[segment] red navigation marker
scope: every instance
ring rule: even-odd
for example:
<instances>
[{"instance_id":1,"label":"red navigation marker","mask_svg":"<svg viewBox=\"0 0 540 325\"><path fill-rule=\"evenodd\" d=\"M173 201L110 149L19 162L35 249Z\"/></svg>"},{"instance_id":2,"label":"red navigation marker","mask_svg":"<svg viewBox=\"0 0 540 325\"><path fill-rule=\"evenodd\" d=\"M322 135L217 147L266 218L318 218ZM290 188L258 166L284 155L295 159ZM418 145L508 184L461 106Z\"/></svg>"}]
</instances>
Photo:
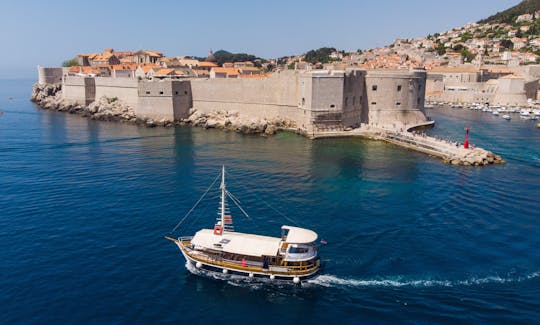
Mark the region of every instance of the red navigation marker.
<instances>
[{"instance_id":1,"label":"red navigation marker","mask_svg":"<svg viewBox=\"0 0 540 325\"><path fill-rule=\"evenodd\" d=\"M469 148L469 133L470 127L468 124L466 128L465 127L466 133L466 135L465 140L463 144L464 148L467 149Z\"/></svg>"}]
</instances>

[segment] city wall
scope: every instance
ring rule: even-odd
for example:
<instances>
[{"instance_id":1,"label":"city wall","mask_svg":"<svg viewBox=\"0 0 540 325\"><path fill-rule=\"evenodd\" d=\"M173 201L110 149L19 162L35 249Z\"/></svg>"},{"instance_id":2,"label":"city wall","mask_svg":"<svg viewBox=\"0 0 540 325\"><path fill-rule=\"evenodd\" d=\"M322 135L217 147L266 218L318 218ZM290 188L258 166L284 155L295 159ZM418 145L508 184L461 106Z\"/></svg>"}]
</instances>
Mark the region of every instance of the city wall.
<instances>
[{"instance_id":1,"label":"city wall","mask_svg":"<svg viewBox=\"0 0 540 325\"><path fill-rule=\"evenodd\" d=\"M145 117L157 120L180 120L188 117L191 108L203 113L219 111L237 111L243 120L258 119L276 119L293 121L297 127L310 134L356 128L363 124L400 128L422 124L427 121L423 110L426 85L426 74L423 69L408 71L387 71L350 69L329 71L319 70L305 72L291 71L276 72L267 78L165 80L141 80L137 79L101 77L92 78L63 75L63 95L65 99L86 105L104 96L110 98L114 97L133 108L138 117Z\"/></svg>"},{"instance_id":2,"label":"city wall","mask_svg":"<svg viewBox=\"0 0 540 325\"><path fill-rule=\"evenodd\" d=\"M60 67L44 67L38 66L38 83L43 85L44 84L58 84L62 82L62 77L64 73L64 69Z\"/></svg>"},{"instance_id":3,"label":"city wall","mask_svg":"<svg viewBox=\"0 0 540 325\"><path fill-rule=\"evenodd\" d=\"M391 126L395 128L401 128L417 124L421 124L426 122L426 117L424 111L425 94L426 84L426 72L422 69L414 69L411 71L394 71L380 70L368 71L366 78L367 107L369 122L377 126Z\"/></svg>"},{"instance_id":4,"label":"city wall","mask_svg":"<svg viewBox=\"0 0 540 325\"><path fill-rule=\"evenodd\" d=\"M246 79L242 78L228 79L223 78L209 79L191 79L191 86L193 101L193 108L204 113L215 111L237 111L247 119L269 119L280 118L292 120L300 127L308 127L308 118L304 110L300 109L298 101L299 95L298 74L291 71L277 72L266 78Z\"/></svg>"}]
</instances>

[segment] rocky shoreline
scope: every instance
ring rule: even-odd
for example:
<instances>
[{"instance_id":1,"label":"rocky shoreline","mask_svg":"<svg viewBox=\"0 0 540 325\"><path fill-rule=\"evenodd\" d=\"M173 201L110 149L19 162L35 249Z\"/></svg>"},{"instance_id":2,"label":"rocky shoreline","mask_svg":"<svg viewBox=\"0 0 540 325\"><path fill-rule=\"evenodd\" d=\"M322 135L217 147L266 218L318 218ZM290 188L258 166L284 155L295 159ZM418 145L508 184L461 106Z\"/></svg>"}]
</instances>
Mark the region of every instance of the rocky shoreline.
<instances>
[{"instance_id":1,"label":"rocky shoreline","mask_svg":"<svg viewBox=\"0 0 540 325\"><path fill-rule=\"evenodd\" d=\"M504 164L505 162L502 157L482 148L473 148L463 155L455 155L450 157L443 160L446 163L454 165L471 166L484 166L492 164Z\"/></svg>"},{"instance_id":2,"label":"rocky shoreline","mask_svg":"<svg viewBox=\"0 0 540 325\"><path fill-rule=\"evenodd\" d=\"M103 97L93 102L87 106L79 104L72 103L63 99L60 84L39 84L37 83L33 85L31 100L44 109L55 110L74 114L78 114L91 119L105 121L113 121L134 124L149 127L171 127L177 125L191 125L208 129L213 128L232 131L247 134L252 134L271 135L281 131L289 131L304 135L303 130L299 129L294 122L283 118L277 118L269 120L265 119L247 119L242 117L238 112L232 111L216 111L208 113L199 112L195 110L191 110L189 117L178 121L173 121L164 119L160 120L156 120L138 117L130 106L124 104L116 98L111 98Z\"/></svg>"},{"instance_id":3,"label":"rocky shoreline","mask_svg":"<svg viewBox=\"0 0 540 325\"><path fill-rule=\"evenodd\" d=\"M235 111L217 111L206 113L191 110L189 117L179 121L163 120L158 121L146 118L137 117L133 109L116 98L103 97L87 106L72 103L63 99L60 84L34 84L31 99L42 108L82 115L91 119L106 121L114 121L139 125L147 127L171 127L177 125L189 125L209 129L213 128L247 134L271 135L281 131L290 131L308 137L310 137L292 121L282 118L268 119L247 119ZM506 163L501 157L491 152L481 148L466 149L458 148L449 142L408 132L399 132L377 128L373 128L368 126L346 132L339 132L328 134L322 133L312 138L334 136L358 136L385 141L441 158L444 162L452 165L473 166L482 166Z\"/></svg>"}]
</instances>

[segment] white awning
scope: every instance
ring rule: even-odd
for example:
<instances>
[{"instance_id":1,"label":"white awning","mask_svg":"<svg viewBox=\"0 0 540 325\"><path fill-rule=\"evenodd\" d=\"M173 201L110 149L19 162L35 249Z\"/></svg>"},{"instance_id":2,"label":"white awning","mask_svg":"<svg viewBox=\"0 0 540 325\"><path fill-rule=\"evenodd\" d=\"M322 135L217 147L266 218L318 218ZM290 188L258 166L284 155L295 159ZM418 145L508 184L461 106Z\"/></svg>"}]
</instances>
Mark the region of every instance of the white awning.
<instances>
[{"instance_id":1,"label":"white awning","mask_svg":"<svg viewBox=\"0 0 540 325\"><path fill-rule=\"evenodd\" d=\"M283 225L282 228L284 230L289 230L286 239L286 243L312 243L317 240L318 236L314 231L302 228Z\"/></svg>"},{"instance_id":2,"label":"white awning","mask_svg":"<svg viewBox=\"0 0 540 325\"><path fill-rule=\"evenodd\" d=\"M233 232L225 232L221 235L215 235L213 229L202 229L196 233L191 242L196 246L200 246L204 248L213 249L236 254L260 257L264 255L269 256L275 256L278 252L281 239L279 238L264 236Z\"/></svg>"}]
</instances>

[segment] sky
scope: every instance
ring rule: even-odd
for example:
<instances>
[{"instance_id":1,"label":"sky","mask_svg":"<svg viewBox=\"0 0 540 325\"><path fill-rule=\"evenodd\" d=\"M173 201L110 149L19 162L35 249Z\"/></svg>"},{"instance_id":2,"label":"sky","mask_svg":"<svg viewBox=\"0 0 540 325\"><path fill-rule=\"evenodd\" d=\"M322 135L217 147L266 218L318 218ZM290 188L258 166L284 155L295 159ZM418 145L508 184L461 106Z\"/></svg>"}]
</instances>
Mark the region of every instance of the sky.
<instances>
[{"instance_id":1,"label":"sky","mask_svg":"<svg viewBox=\"0 0 540 325\"><path fill-rule=\"evenodd\" d=\"M304 53L311 49L329 46L345 50L369 49L389 44L396 38L413 38L444 31L484 18L517 4L520 0L380 0L372 1L352 0L300 1L288 0L260 1L224 0L188 1L156 0L152 1L96 0L91 1L27 0L3 0L0 5L0 79L36 77L36 65L56 66L80 53L95 53L109 47L119 50L156 49L169 56L189 55L206 56L210 49L247 53L266 58L273 58Z\"/></svg>"}]
</instances>

